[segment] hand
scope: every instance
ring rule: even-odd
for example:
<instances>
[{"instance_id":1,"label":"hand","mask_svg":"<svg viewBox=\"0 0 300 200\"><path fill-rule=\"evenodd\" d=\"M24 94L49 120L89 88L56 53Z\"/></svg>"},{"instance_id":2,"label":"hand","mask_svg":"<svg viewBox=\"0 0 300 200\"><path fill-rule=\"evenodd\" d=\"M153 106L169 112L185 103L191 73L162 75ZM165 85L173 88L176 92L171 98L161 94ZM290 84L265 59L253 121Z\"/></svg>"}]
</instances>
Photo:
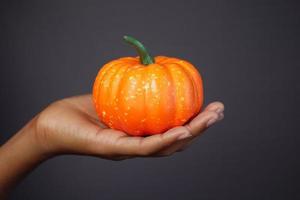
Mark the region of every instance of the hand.
<instances>
[{"instance_id":1,"label":"hand","mask_svg":"<svg viewBox=\"0 0 300 200\"><path fill-rule=\"evenodd\" d=\"M66 153L92 155L113 160L120 160L140 156L167 156L184 149L196 138L200 135L210 126L224 117L223 113L224 107L222 103L216 102L210 104L198 115L183 126L175 127L161 134L145 137L132 137L121 131L114 130L107 127L99 121L94 109L91 95L83 95L64 99L53 103L35 117L28 123L16 134L0 148L0 199L3 199L11 188L35 167L42 162L53 156Z\"/></svg>"},{"instance_id":2,"label":"hand","mask_svg":"<svg viewBox=\"0 0 300 200\"><path fill-rule=\"evenodd\" d=\"M84 95L64 99L53 103L43 111L33 120L35 131L31 132L43 151L48 154L60 154L67 153L91 155L114 160L118 160L140 156L167 156L184 149L196 138L210 126L224 117L223 113L224 107L222 103L218 102L211 103L206 109L188 123L183 126L175 127L161 134L145 137L132 137L121 131L110 129L99 121L94 109L91 95Z\"/></svg>"}]
</instances>

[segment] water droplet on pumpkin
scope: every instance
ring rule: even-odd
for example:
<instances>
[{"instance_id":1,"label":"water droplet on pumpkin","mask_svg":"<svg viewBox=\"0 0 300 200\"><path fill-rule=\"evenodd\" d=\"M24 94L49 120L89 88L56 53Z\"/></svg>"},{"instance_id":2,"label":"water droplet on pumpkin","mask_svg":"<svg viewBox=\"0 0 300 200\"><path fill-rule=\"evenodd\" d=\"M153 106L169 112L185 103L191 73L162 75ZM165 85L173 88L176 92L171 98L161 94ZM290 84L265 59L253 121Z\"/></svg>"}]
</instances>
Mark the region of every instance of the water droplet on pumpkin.
<instances>
[{"instance_id":1,"label":"water droplet on pumpkin","mask_svg":"<svg viewBox=\"0 0 300 200\"><path fill-rule=\"evenodd\" d=\"M148 82L145 86L144 84L144 88L145 90L149 89L149 85Z\"/></svg>"}]
</instances>

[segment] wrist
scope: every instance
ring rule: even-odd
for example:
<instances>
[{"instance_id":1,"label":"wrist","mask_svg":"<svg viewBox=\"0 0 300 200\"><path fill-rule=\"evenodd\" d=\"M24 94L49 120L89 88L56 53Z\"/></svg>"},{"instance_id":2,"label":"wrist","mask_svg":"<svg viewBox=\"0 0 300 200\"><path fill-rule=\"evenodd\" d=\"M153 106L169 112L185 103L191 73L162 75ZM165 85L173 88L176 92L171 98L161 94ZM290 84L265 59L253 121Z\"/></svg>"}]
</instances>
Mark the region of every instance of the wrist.
<instances>
[{"instance_id":1,"label":"wrist","mask_svg":"<svg viewBox=\"0 0 300 200\"><path fill-rule=\"evenodd\" d=\"M47 134L44 134L45 130L42 129L39 121L40 121L38 116L34 117L23 129L25 130L21 130L20 133L28 143L32 145L32 149L36 152L35 156L43 160L53 157L56 153L54 149L45 136Z\"/></svg>"},{"instance_id":2,"label":"wrist","mask_svg":"<svg viewBox=\"0 0 300 200\"><path fill-rule=\"evenodd\" d=\"M29 172L38 165L42 162L47 159L51 156L48 152L44 151L40 144L37 141L34 136L34 125L32 120L24 127L4 144L0 149L0 194L7 192L11 188Z\"/></svg>"},{"instance_id":3,"label":"wrist","mask_svg":"<svg viewBox=\"0 0 300 200\"><path fill-rule=\"evenodd\" d=\"M26 124L26 126L21 129L16 135L16 136L19 141L20 145L24 146L24 148L27 147L27 153L31 155L33 159L40 160L45 160L53 156L53 153L47 148L43 142L39 137L39 133L38 132L36 118L34 118Z\"/></svg>"}]
</instances>

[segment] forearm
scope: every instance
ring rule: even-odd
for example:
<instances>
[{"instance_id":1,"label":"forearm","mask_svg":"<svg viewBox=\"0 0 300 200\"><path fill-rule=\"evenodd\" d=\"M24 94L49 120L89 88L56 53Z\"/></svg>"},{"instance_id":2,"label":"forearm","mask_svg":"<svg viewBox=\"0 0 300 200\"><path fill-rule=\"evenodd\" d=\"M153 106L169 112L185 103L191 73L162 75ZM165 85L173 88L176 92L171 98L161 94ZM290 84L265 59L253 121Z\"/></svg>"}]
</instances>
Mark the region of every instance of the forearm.
<instances>
[{"instance_id":1,"label":"forearm","mask_svg":"<svg viewBox=\"0 0 300 200\"><path fill-rule=\"evenodd\" d=\"M0 199L3 199L12 187L29 172L40 163L48 157L42 150L36 142L35 140L33 131L35 130L31 121L0 148Z\"/></svg>"}]
</instances>

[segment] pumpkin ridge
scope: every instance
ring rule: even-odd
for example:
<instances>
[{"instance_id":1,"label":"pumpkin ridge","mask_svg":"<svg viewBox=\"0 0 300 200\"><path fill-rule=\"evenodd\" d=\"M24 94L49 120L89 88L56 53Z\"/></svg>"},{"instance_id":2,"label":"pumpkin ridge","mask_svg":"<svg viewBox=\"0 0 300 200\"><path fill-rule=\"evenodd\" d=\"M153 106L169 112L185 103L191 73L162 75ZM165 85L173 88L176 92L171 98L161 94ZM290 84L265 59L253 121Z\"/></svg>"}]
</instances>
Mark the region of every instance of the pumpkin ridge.
<instances>
[{"instance_id":1,"label":"pumpkin ridge","mask_svg":"<svg viewBox=\"0 0 300 200\"><path fill-rule=\"evenodd\" d=\"M183 73L184 73L187 78L191 83L193 90L193 100L192 102L197 104L197 106L200 102L198 102L198 98L196 97L198 97L197 93L197 89L195 85L193 76L191 75L181 63L176 63L181 69ZM194 112L198 109L195 110L194 108L193 113L195 113L194 115L198 113L196 113ZM197 108L199 106L195 107Z\"/></svg>"},{"instance_id":2,"label":"pumpkin ridge","mask_svg":"<svg viewBox=\"0 0 300 200\"><path fill-rule=\"evenodd\" d=\"M98 99L102 98L101 97L100 95L103 89L102 84L104 75L108 75L106 74L108 73L110 68L113 67L114 61L112 61L100 69L99 73L98 74L99 77L96 83L95 81L95 84L98 84L93 86L98 88L97 93L94 94L95 104L97 104L96 107L97 110L101 110L102 105L102 101ZM99 115L101 115L101 112L98 112L98 115L100 119L103 118Z\"/></svg>"},{"instance_id":3,"label":"pumpkin ridge","mask_svg":"<svg viewBox=\"0 0 300 200\"><path fill-rule=\"evenodd\" d=\"M144 69L144 74L143 78L144 83L142 84L144 89L144 93L145 105L145 119L146 119L144 124L144 128L147 130L149 130L150 129L149 124L148 124L150 120L149 119L148 110L149 112L149 103L146 101L148 100L150 95L149 94L149 87L145 87L146 84L146 82L148 86L149 85L151 84L147 83L149 81L148 78L147 74L149 74L149 69L151 68L147 67L145 68ZM148 134L150 133L145 133Z\"/></svg>"},{"instance_id":4,"label":"pumpkin ridge","mask_svg":"<svg viewBox=\"0 0 300 200\"><path fill-rule=\"evenodd\" d=\"M109 94L107 91L108 91L109 87L104 87L104 82L108 82L110 85L110 77L115 73L110 70L112 70L122 64L123 63L118 63L114 65L113 65L107 70L100 83L100 88L101 88L98 95L98 99L102 99L102 100L98 102L102 102L103 103L99 105L100 110L104 111L104 113L106 113L107 112L109 107L107 102ZM104 121L106 122L107 115L105 114L101 117L103 120ZM100 115L102 114L101 112Z\"/></svg>"},{"instance_id":5,"label":"pumpkin ridge","mask_svg":"<svg viewBox=\"0 0 300 200\"><path fill-rule=\"evenodd\" d=\"M148 108L146 102L146 89L143 84L143 83L141 84L143 88L142 90L143 94L142 93L143 99L143 110L144 116L143 114L142 128L142 132L145 132L147 127L146 125L148 124L144 123L148 121L147 110ZM145 80L145 75L148 69L149 68L145 68L142 72L141 80L143 80L141 81Z\"/></svg>"},{"instance_id":6,"label":"pumpkin ridge","mask_svg":"<svg viewBox=\"0 0 300 200\"><path fill-rule=\"evenodd\" d=\"M160 65L164 63L163 62L168 58L165 56L157 56L153 59L156 61L154 62Z\"/></svg>"},{"instance_id":7,"label":"pumpkin ridge","mask_svg":"<svg viewBox=\"0 0 300 200\"><path fill-rule=\"evenodd\" d=\"M171 89L173 97L172 100L173 98L173 107L175 108L174 113L174 115L172 119L172 125L173 127L176 123L176 121L178 113L177 98L176 99L177 95L177 89L178 89L175 83L174 84L175 80L174 75L171 69L172 67L173 66L168 63L164 63L163 65L166 66L166 70L167 69L169 74L170 74L172 89Z\"/></svg>"},{"instance_id":8,"label":"pumpkin ridge","mask_svg":"<svg viewBox=\"0 0 300 200\"><path fill-rule=\"evenodd\" d=\"M164 64L159 64L163 66L163 69L164 71L167 75L170 82L170 85L172 87L167 89L170 91L174 91L174 80L170 71L169 66ZM175 107L176 105L176 100L174 94L174 92L172 92L172 102L168 102L171 104L171 107ZM168 127L167 125L168 128L171 127L174 123L175 122L174 117L171 117L171 119L168 123Z\"/></svg>"},{"instance_id":9,"label":"pumpkin ridge","mask_svg":"<svg viewBox=\"0 0 300 200\"><path fill-rule=\"evenodd\" d=\"M122 104L122 107L127 114L124 116L127 120L126 126L127 130L136 136L140 134L141 125L139 119L141 119L143 113L139 110L137 109L141 107L141 102L143 98L138 91L139 81L141 81L139 73L145 69L143 65L139 64L138 65L134 65L129 67L130 68L126 73L124 78L125 82L122 83L121 89L124 88L125 93L121 95L124 95L120 98L124 100L125 101L121 101L126 105ZM135 117L132 116L136 113L139 117L135 116ZM134 81L134 86L133 84Z\"/></svg>"},{"instance_id":10,"label":"pumpkin ridge","mask_svg":"<svg viewBox=\"0 0 300 200\"><path fill-rule=\"evenodd\" d=\"M121 64L122 61L120 59L116 59L118 60L111 61L107 63L100 69L99 74L99 79L102 79L105 75L107 71L109 71L110 68L113 67L118 64Z\"/></svg>"},{"instance_id":11,"label":"pumpkin ridge","mask_svg":"<svg viewBox=\"0 0 300 200\"><path fill-rule=\"evenodd\" d=\"M191 80L189 76L189 74L185 73L182 68L178 63L170 63L166 64L173 68L172 73L173 76L175 76L175 80L180 81L178 84L175 84L176 98L175 96L176 102L176 111L175 124L177 125L188 120L186 119L191 117L192 110L190 110L190 107L186 107L192 102L190 99L190 93L186 93L187 91L182 87L188 87L190 91L190 89L194 89L192 85ZM195 90L191 91L194 92L194 91Z\"/></svg>"},{"instance_id":12,"label":"pumpkin ridge","mask_svg":"<svg viewBox=\"0 0 300 200\"><path fill-rule=\"evenodd\" d=\"M130 65L126 65L127 69L123 72L119 82L119 87L117 91L116 97L120 100L120 97L123 96L121 93L122 88L123 90L122 86L124 86L124 82L126 75L131 68ZM124 124L124 120L120 120L120 117L118 120L120 121L120 125L122 129L123 130L127 130L126 128L126 124Z\"/></svg>"},{"instance_id":13,"label":"pumpkin ridge","mask_svg":"<svg viewBox=\"0 0 300 200\"><path fill-rule=\"evenodd\" d=\"M97 100L100 92L99 91L99 88L100 90L99 86L102 80L102 79L109 69L109 68L113 66L115 61L110 61L110 62L104 65L99 71L96 78L95 82L93 86L93 96L94 100L98 101ZM97 87L98 89L95 88Z\"/></svg>"},{"instance_id":14,"label":"pumpkin ridge","mask_svg":"<svg viewBox=\"0 0 300 200\"><path fill-rule=\"evenodd\" d=\"M110 114L112 117L112 121L109 121L113 123L111 124L114 128L114 124L115 125L117 120L119 120L118 118L116 121L115 116L116 116L115 113L115 108L114 110L115 102L115 96L111 93L113 92L109 92L107 99L107 100L110 104L110 107L112 107L112 109L110 109L111 114ZM128 67L129 64L124 64L118 68L117 69L115 73L114 71L114 73L110 78L109 83L109 87L107 88L110 88L112 90L113 81L114 82L116 77L122 69L123 68Z\"/></svg>"},{"instance_id":15,"label":"pumpkin ridge","mask_svg":"<svg viewBox=\"0 0 300 200\"><path fill-rule=\"evenodd\" d=\"M197 92L196 93L197 98L196 96L196 102L198 102L198 105L196 109L196 113L199 113L203 103L203 91L202 78L200 74L196 68L190 63L188 61L184 61L184 59L181 64L191 75L193 79L194 85L195 83L196 88L195 88ZM199 93L201 92L202 94Z\"/></svg>"},{"instance_id":16,"label":"pumpkin ridge","mask_svg":"<svg viewBox=\"0 0 300 200\"><path fill-rule=\"evenodd\" d=\"M101 68L97 76L98 78L98 88L99 88L98 91L95 96L96 99L100 99L99 98L101 91L101 87L99 87L100 86L101 86L103 81L103 77L105 77L109 71L109 69L111 69L114 65L116 61L112 61L108 63Z\"/></svg>"},{"instance_id":17,"label":"pumpkin ridge","mask_svg":"<svg viewBox=\"0 0 300 200\"><path fill-rule=\"evenodd\" d=\"M164 59L160 61L162 65L163 64L167 64L176 63L182 60L175 57L165 57Z\"/></svg>"}]
</instances>

